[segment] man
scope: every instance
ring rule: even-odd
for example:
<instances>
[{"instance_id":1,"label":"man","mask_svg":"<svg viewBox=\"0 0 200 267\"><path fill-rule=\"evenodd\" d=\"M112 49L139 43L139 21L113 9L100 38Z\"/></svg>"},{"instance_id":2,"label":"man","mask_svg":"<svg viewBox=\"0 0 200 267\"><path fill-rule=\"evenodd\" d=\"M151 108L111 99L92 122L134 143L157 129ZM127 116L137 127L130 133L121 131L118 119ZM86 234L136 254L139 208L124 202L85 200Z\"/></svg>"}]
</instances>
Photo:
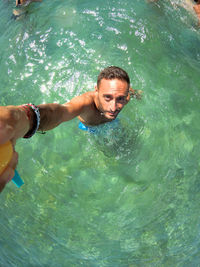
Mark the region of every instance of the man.
<instances>
[{"instance_id":1,"label":"man","mask_svg":"<svg viewBox=\"0 0 200 267\"><path fill-rule=\"evenodd\" d=\"M102 70L97 79L97 84L94 91L87 92L79 96L75 97L70 101L64 104L58 104L54 103L50 104L42 104L37 106L30 104L19 106L12 106L0 107L0 145L10 140L14 146L17 139L21 137L30 138L37 130L46 131L52 129L64 122L71 120L76 117L78 117L80 121L86 128L88 127L97 126L104 123L109 123L115 120L119 113L130 100L130 93L137 98L140 98L140 92L130 88L130 80L128 74L122 69L118 67L112 66ZM14 175L14 170L17 164L17 154L15 153L9 166L0 177L0 191L2 190L7 182L11 180Z\"/></svg>"},{"instance_id":2,"label":"man","mask_svg":"<svg viewBox=\"0 0 200 267\"><path fill-rule=\"evenodd\" d=\"M35 2L42 2L42 0L16 0L16 5L17 9L15 9L13 10L13 14L12 19L13 17L16 21L17 20L24 17L28 12L24 7L28 6L30 3ZM18 7L23 7L19 9L18 10Z\"/></svg>"},{"instance_id":3,"label":"man","mask_svg":"<svg viewBox=\"0 0 200 267\"><path fill-rule=\"evenodd\" d=\"M182 1L178 4L183 7L189 11L192 11L193 13L193 9L194 10L197 16L198 20L198 24L200 27L200 0L186 0ZM158 0L146 0L149 2L158 2ZM193 5L193 3L194 2L197 4ZM174 3L171 4L174 5Z\"/></svg>"},{"instance_id":4,"label":"man","mask_svg":"<svg viewBox=\"0 0 200 267\"><path fill-rule=\"evenodd\" d=\"M43 0L16 0L16 6L23 5L27 5L31 3L32 2L40 2Z\"/></svg>"},{"instance_id":5,"label":"man","mask_svg":"<svg viewBox=\"0 0 200 267\"><path fill-rule=\"evenodd\" d=\"M197 15L198 19L198 23L200 26L200 0L194 0L196 3L196 5L194 5L194 9Z\"/></svg>"}]
</instances>

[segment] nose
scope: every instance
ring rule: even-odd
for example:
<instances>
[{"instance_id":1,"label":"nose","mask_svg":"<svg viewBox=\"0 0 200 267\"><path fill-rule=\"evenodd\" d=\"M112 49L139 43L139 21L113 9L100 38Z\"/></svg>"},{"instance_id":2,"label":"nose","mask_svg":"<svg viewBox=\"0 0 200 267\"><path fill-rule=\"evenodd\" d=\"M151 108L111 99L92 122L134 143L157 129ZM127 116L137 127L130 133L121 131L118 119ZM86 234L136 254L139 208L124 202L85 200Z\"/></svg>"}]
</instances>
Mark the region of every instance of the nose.
<instances>
[{"instance_id":1,"label":"nose","mask_svg":"<svg viewBox=\"0 0 200 267\"><path fill-rule=\"evenodd\" d=\"M112 100L110 103L110 110L111 112L115 112L117 107L116 100Z\"/></svg>"}]
</instances>

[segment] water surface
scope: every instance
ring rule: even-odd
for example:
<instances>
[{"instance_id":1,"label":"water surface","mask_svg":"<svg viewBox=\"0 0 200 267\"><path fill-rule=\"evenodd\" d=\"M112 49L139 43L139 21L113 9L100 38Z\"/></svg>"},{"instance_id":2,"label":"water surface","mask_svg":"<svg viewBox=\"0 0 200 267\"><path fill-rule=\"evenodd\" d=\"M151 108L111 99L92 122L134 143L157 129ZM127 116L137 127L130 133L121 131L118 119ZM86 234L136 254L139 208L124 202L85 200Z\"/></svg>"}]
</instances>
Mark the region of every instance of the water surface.
<instances>
[{"instance_id":1,"label":"water surface","mask_svg":"<svg viewBox=\"0 0 200 267\"><path fill-rule=\"evenodd\" d=\"M45 1L26 6L27 15L18 20L11 19L14 1L0 1L0 70L0 105L16 105L29 102L37 104L57 102L62 103L69 101L73 97L94 88L99 71L108 66L115 65L122 67L129 73L133 88L144 90L142 101L132 100L120 114L121 125L118 131L112 131L97 138L78 129L78 120L74 119L43 135L38 134L29 140L19 140L16 148L20 155L18 170L26 184L19 190L11 182L1 194L0 221L0 266L124 266L199 266L200 232L200 173L199 156L200 146L199 139L200 121L199 117L200 97L199 88L200 62L200 34L195 16L179 5L180 1L162 1L152 4L140 0L130 1Z\"/></svg>"}]
</instances>

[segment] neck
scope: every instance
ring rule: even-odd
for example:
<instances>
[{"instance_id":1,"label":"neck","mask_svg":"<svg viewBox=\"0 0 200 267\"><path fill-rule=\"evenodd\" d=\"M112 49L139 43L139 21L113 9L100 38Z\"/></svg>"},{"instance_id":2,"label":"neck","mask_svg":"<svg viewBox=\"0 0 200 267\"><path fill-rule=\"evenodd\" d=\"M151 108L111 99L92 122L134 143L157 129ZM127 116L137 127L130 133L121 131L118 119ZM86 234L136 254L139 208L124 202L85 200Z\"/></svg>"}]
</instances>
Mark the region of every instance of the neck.
<instances>
[{"instance_id":1,"label":"neck","mask_svg":"<svg viewBox=\"0 0 200 267\"><path fill-rule=\"evenodd\" d=\"M101 113L100 107L98 106L100 106L99 103L98 97L95 93L94 102L94 106L96 110L100 113Z\"/></svg>"}]
</instances>

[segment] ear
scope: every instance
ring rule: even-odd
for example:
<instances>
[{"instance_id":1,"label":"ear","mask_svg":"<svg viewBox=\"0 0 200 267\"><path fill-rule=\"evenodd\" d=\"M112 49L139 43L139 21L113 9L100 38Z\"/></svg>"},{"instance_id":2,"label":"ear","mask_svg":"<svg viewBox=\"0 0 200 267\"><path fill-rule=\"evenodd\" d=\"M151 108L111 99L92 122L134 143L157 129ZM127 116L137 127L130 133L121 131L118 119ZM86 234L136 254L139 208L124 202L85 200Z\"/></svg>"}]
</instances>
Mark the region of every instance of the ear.
<instances>
[{"instance_id":1,"label":"ear","mask_svg":"<svg viewBox=\"0 0 200 267\"><path fill-rule=\"evenodd\" d=\"M126 99L126 104L129 102L130 98L130 93L129 91Z\"/></svg>"},{"instance_id":2,"label":"ear","mask_svg":"<svg viewBox=\"0 0 200 267\"><path fill-rule=\"evenodd\" d=\"M96 84L95 87L95 92L98 92L98 88Z\"/></svg>"}]
</instances>

